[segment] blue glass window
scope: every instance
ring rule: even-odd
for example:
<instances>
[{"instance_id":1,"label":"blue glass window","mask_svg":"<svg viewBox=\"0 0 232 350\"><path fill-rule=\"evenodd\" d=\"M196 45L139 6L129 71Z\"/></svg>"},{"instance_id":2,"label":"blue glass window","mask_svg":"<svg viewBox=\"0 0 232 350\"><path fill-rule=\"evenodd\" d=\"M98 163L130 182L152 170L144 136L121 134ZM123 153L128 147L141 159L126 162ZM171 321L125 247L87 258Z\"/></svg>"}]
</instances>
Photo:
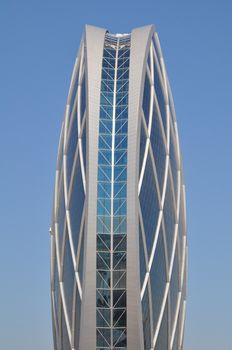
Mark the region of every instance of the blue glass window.
<instances>
[{"instance_id":1,"label":"blue glass window","mask_svg":"<svg viewBox=\"0 0 232 350\"><path fill-rule=\"evenodd\" d=\"M143 109L145 117L145 119L148 127L149 119L150 102L151 94L151 87L149 79L147 74L146 72L144 86L143 104Z\"/></svg>"},{"instance_id":2,"label":"blue glass window","mask_svg":"<svg viewBox=\"0 0 232 350\"><path fill-rule=\"evenodd\" d=\"M72 258L68 235L66 237L65 249L64 260L64 264L63 281L65 298L68 316L70 324L72 323L72 310L73 302L74 282L75 276L74 272L74 268Z\"/></svg>"},{"instance_id":3,"label":"blue glass window","mask_svg":"<svg viewBox=\"0 0 232 350\"><path fill-rule=\"evenodd\" d=\"M60 188L59 194L60 193L59 203L58 220L58 241L59 253L61 257L62 244L63 238L64 225L65 219L65 212L66 214L65 205L64 190L63 177L60 184L61 187Z\"/></svg>"},{"instance_id":4,"label":"blue glass window","mask_svg":"<svg viewBox=\"0 0 232 350\"><path fill-rule=\"evenodd\" d=\"M155 106L154 105L152 123L151 134L151 138L150 136L152 148L155 161L157 174L159 183L160 192L162 193L164 178L165 171L166 155L166 151L162 135L160 124Z\"/></svg>"},{"instance_id":5,"label":"blue glass window","mask_svg":"<svg viewBox=\"0 0 232 350\"><path fill-rule=\"evenodd\" d=\"M139 198L141 207L144 228L145 232L148 255L149 257L151 250L152 246L156 227L160 208L159 209L159 204L155 181L151 158L149 153L148 155L144 175L141 189Z\"/></svg>"},{"instance_id":6,"label":"blue glass window","mask_svg":"<svg viewBox=\"0 0 232 350\"><path fill-rule=\"evenodd\" d=\"M169 174L167 181L166 193L164 205L164 211L163 213L164 217L165 229L167 245L168 255L169 261L170 261L173 244L174 235L175 223L176 222L175 215L174 199L171 184L170 176Z\"/></svg>"},{"instance_id":7,"label":"blue glass window","mask_svg":"<svg viewBox=\"0 0 232 350\"><path fill-rule=\"evenodd\" d=\"M160 312L162 303L167 280L166 275L166 264L165 259L163 239L162 235L162 231L161 231L158 239L156 248L153 262L150 273L150 277L152 294L153 317L153 323L155 328L156 328L158 319Z\"/></svg>"},{"instance_id":8,"label":"blue glass window","mask_svg":"<svg viewBox=\"0 0 232 350\"><path fill-rule=\"evenodd\" d=\"M73 237L72 236L75 251L77 251L77 246L79 237L79 233L82 216L84 204L85 197L82 179L80 163L80 161L78 157L77 165L75 170L76 172L74 176L74 180L73 184L71 197L70 204L70 218Z\"/></svg>"},{"instance_id":9,"label":"blue glass window","mask_svg":"<svg viewBox=\"0 0 232 350\"><path fill-rule=\"evenodd\" d=\"M177 176L178 166L176 150L176 145L172 132L170 132L170 144L169 148L170 162L172 174L174 187L176 197L177 197L178 187L178 174Z\"/></svg>"},{"instance_id":10,"label":"blue glass window","mask_svg":"<svg viewBox=\"0 0 232 350\"><path fill-rule=\"evenodd\" d=\"M156 343L155 350L168 350L168 317L167 302L166 305L164 312L163 317L160 328L158 336Z\"/></svg>"},{"instance_id":11,"label":"blue glass window","mask_svg":"<svg viewBox=\"0 0 232 350\"><path fill-rule=\"evenodd\" d=\"M144 341L144 350L150 350L151 348L151 333L150 316L149 301L148 292L148 288L146 288L143 298L142 303L142 307L143 323Z\"/></svg>"},{"instance_id":12,"label":"blue glass window","mask_svg":"<svg viewBox=\"0 0 232 350\"><path fill-rule=\"evenodd\" d=\"M75 109L74 116L72 122L69 138L67 150L67 173L66 171L67 176L67 180L68 186L69 186L74 159L78 141L78 134L77 115L77 111L75 107Z\"/></svg>"},{"instance_id":13,"label":"blue glass window","mask_svg":"<svg viewBox=\"0 0 232 350\"><path fill-rule=\"evenodd\" d=\"M78 290L77 291L77 287L76 289L76 293L75 308L76 312L75 317L75 333L74 346L77 350L79 348L79 344L80 330L80 325L81 307L81 302Z\"/></svg>"},{"instance_id":14,"label":"blue glass window","mask_svg":"<svg viewBox=\"0 0 232 350\"><path fill-rule=\"evenodd\" d=\"M146 138L147 140L145 130L143 126L142 119L141 121L141 125L140 142L140 150L139 167L139 174L140 172L142 167L144 156L146 144Z\"/></svg>"},{"instance_id":15,"label":"blue glass window","mask_svg":"<svg viewBox=\"0 0 232 350\"><path fill-rule=\"evenodd\" d=\"M176 310L178 295L179 288L178 287L178 280L179 274L178 267L179 269L178 262L178 256L177 251L176 249L175 256L173 266L172 275L170 285L170 296L171 314L171 328L172 328L174 321L175 314Z\"/></svg>"},{"instance_id":16,"label":"blue glass window","mask_svg":"<svg viewBox=\"0 0 232 350\"><path fill-rule=\"evenodd\" d=\"M140 261L140 281L141 289L143 284L146 272L146 263L145 259L144 248L142 236L141 226L139 224L139 243Z\"/></svg>"},{"instance_id":17,"label":"blue glass window","mask_svg":"<svg viewBox=\"0 0 232 350\"><path fill-rule=\"evenodd\" d=\"M166 106L164 97L164 93L162 89L161 82L160 80L158 71L157 66L158 65L154 64L154 85L156 96L157 98L160 111L165 132L166 130L167 125L166 114Z\"/></svg>"},{"instance_id":18,"label":"blue glass window","mask_svg":"<svg viewBox=\"0 0 232 350\"><path fill-rule=\"evenodd\" d=\"M71 350L71 348L69 340L68 333L65 321L64 313L62 309L61 318L62 335L61 338L62 336L62 345L63 349Z\"/></svg>"}]
</instances>

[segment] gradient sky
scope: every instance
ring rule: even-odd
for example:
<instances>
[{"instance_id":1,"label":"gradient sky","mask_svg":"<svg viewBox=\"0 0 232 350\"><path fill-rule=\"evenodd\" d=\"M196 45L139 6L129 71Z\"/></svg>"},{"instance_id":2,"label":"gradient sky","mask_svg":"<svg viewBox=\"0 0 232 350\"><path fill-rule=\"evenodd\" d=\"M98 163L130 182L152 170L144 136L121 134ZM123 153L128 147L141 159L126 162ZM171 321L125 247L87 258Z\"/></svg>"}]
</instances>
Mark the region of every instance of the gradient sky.
<instances>
[{"instance_id":1,"label":"gradient sky","mask_svg":"<svg viewBox=\"0 0 232 350\"><path fill-rule=\"evenodd\" d=\"M189 253L188 303L185 342L185 350L232 350L232 185L232 114L231 110L232 96L232 0L178 0L174 1L160 0L127 1L53 0L0 0L0 147L1 151L0 194L0 349L53 350L50 311L49 261L50 247L49 229L58 139L73 65L85 23L104 27L113 32L129 32L134 27L154 23L158 31L174 96L182 148L187 196L188 239Z\"/></svg>"}]
</instances>

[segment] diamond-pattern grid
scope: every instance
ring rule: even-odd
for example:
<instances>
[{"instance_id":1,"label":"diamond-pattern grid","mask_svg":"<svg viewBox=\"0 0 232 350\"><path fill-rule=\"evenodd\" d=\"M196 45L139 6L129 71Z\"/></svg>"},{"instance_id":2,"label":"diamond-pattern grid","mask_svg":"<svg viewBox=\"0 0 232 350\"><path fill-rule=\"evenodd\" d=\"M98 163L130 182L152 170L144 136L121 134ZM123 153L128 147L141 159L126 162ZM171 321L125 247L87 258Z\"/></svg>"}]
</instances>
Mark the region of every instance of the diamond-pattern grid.
<instances>
[{"instance_id":1,"label":"diamond-pattern grid","mask_svg":"<svg viewBox=\"0 0 232 350\"><path fill-rule=\"evenodd\" d=\"M85 152L86 132L85 122L86 118L86 99L85 68L84 45L82 44L75 63L66 109L64 121L62 128L58 152L57 167L55 185L54 208L54 228L52 232L52 304L53 310L55 343L59 350L78 349L80 325L80 313L82 293L81 287L83 268L84 213L85 207L85 188L86 156ZM77 179L78 184L74 181Z\"/></svg>"},{"instance_id":2,"label":"diamond-pattern grid","mask_svg":"<svg viewBox=\"0 0 232 350\"><path fill-rule=\"evenodd\" d=\"M128 90L129 68L130 37L120 38L106 34L103 55L100 106L98 150L98 180L97 203L97 249L96 262L97 266L96 277L96 328L97 349L126 349L127 344L126 335L126 241L127 243L126 220L127 158L127 136L128 114Z\"/></svg>"},{"instance_id":3,"label":"diamond-pattern grid","mask_svg":"<svg viewBox=\"0 0 232 350\"><path fill-rule=\"evenodd\" d=\"M152 39L148 57L144 87L143 111L144 117L141 118L140 151L140 177L139 181L140 225L143 229L146 239L140 238L140 261L144 261L144 251L148 253L148 264L145 269L141 269L141 291L144 337L148 336L150 327L153 328L151 336L152 340L151 348L158 350L181 350L183 346L183 328L185 313L182 305L186 303L185 278L187 248L186 243L185 202L182 167L179 157L179 144L173 103L157 33L155 33ZM149 216L156 220L149 220L147 214L147 198L150 198L151 212ZM161 255L166 267L160 272ZM148 298L148 288L150 284L152 298ZM144 338L145 350L149 345L148 340ZM156 188L156 194L151 191L152 187ZM151 177L155 183L150 185ZM159 243L162 235L163 244ZM155 160L151 167L151 159ZM148 146L148 153L144 150ZM140 237L143 230L140 229ZM157 216L157 205L159 212Z\"/></svg>"}]
</instances>

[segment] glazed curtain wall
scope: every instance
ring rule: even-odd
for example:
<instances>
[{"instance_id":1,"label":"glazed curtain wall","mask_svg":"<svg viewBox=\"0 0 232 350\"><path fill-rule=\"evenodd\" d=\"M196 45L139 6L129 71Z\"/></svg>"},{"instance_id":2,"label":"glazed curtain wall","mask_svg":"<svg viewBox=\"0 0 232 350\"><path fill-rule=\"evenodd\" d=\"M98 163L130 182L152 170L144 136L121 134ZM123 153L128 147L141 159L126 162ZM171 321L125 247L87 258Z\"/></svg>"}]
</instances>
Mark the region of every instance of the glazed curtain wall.
<instances>
[{"instance_id":1,"label":"glazed curtain wall","mask_svg":"<svg viewBox=\"0 0 232 350\"><path fill-rule=\"evenodd\" d=\"M52 299L53 319L54 341L55 348L68 350L74 348L78 349L80 325L80 316L82 292L83 264L84 223L85 203L85 192L86 154L86 82L85 77L86 73L85 62L84 47L82 44L80 49L75 65L60 139L57 163L55 186L55 191L52 233L52 278L51 282L52 286Z\"/></svg>"},{"instance_id":2,"label":"glazed curtain wall","mask_svg":"<svg viewBox=\"0 0 232 350\"><path fill-rule=\"evenodd\" d=\"M144 339L144 346L145 350L153 348L157 350L177 350L182 348L184 315L183 305L186 298L185 286L186 252L186 232L184 190L178 137L174 107L157 34L155 33L151 41L145 72L142 108L140 141L139 188L140 218L140 273Z\"/></svg>"},{"instance_id":3,"label":"glazed curtain wall","mask_svg":"<svg viewBox=\"0 0 232 350\"><path fill-rule=\"evenodd\" d=\"M99 126L98 159L97 224L97 250L96 263L97 267L96 276L96 303L97 349L126 349L127 344L126 333L126 321L127 317L126 306L126 265L127 219L126 207L127 179L127 135L128 113L128 87L129 71L130 37L118 38L114 36L106 35L103 54Z\"/></svg>"}]
</instances>

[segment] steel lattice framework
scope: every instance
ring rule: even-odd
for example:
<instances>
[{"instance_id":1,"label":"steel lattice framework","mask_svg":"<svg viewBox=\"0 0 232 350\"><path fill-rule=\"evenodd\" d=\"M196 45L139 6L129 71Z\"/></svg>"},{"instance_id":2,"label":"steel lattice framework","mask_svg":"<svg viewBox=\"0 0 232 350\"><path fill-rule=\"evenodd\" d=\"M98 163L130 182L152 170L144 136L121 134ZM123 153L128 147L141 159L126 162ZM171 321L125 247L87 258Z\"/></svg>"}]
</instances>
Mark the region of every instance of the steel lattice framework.
<instances>
[{"instance_id":1,"label":"steel lattice framework","mask_svg":"<svg viewBox=\"0 0 232 350\"><path fill-rule=\"evenodd\" d=\"M96 349L147 350L182 350L186 303L186 285L187 251L185 191L177 126L174 106L158 36L153 26L142 27L134 30L129 34L113 35L100 28L87 26L77 56L71 81L59 145L56 172L51 234L51 292L54 344L55 350L92 350Z\"/></svg>"}]
</instances>

